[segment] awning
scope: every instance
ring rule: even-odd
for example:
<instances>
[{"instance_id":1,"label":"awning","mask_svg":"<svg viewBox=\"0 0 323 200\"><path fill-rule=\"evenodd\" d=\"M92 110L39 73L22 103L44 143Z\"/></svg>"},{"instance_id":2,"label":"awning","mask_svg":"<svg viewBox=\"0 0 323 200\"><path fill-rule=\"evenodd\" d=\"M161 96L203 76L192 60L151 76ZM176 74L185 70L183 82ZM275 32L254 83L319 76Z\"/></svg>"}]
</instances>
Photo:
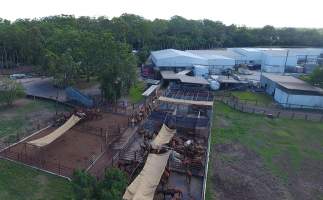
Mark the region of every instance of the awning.
<instances>
[{"instance_id":1,"label":"awning","mask_svg":"<svg viewBox=\"0 0 323 200\"><path fill-rule=\"evenodd\" d=\"M129 185L123 197L124 200L153 200L155 191L160 181L162 175L165 169L168 159L169 159L170 151L167 152L163 154L149 154L144 167L143 169L133 182Z\"/></svg>"},{"instance_id":2,"label":"awning","mask_svg":"<svg viewBox=\"0 0 323 200\"><path fill-rule=\"evenodd\" d=\"M175 74L180 75L185 75L191 72L193 70L185 70L181 71Z\"/></svg>"},{"instance_id":3,"label":"awning","mask_svg":"<svg viewBox=\"0 0 323 200\"><path fill-rule=\"evenodd\" d=\"M155 90L156 92L156 89L160 86L158 85L151 85L146 91L142 93L142 95L147 97L151 95Z\"/></svg>"},{"instance_id":4,"label":"awning","mask_svg":"<svg viewBox=\"0 0 323 200\"><path fill-rule=\"evenodd\" d=\"M196 105L203 106L213 106L213 101L197 101L191 100L179 99L167 97L161 96L158 99L158 100L171 103L180 104Z\"/></svg>"},{"instance_id":5,"label":"awning","mask_svg":"<svg viewBox=\"0 0 323 200\"><path fill-rule=\"evenodd\" d=\"M64 124L57 129L51 133L41 138L32 141L26 142L29 144L39 147L43 147L51 143L57 139L74 126L75 124L81 120L81 118L75 115L72 115Z\"/></svg>"},{"instance_id":6,"label":"awning","mask_svg":"<svg viewBox=\"0 0 323 200\"><path fill-rule=\"evenodd\" d=\"M164 123L158 134L154 139L151 144L154 149L155 147L155 149L163 145L168 144L175 134L177 130L173 129L168 128Z\"/></svg>"}]
</instances>

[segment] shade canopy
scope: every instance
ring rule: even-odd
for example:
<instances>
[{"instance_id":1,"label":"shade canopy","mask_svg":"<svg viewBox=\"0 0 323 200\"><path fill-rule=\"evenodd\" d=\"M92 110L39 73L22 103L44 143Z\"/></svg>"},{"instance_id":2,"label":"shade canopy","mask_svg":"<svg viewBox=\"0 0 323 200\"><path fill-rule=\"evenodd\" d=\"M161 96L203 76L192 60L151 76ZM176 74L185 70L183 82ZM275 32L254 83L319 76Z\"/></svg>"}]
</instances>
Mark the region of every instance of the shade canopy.
<instances>
[{"instance_id":1,"label":"shade canopy","mask_svg":"<svg viewBox=\"0 0 323 200\"><path fill-rule=\"evenodd\" d=\"M168 128L164 123L158 134L154 139L151 144L152 144L152 147L156 149L157 148L161 146L169 143L170 141L174 136L177 130Z\"/></svg>"},{"instance_id":2,"label":"shade canopy","mask_svg":"<svg viewBox=\"0 0 323 200\"><path fill-rule=\"evenodd\" d=\"M66 132L70 129L78 122L82 119L81 118L75 115L72 115L64 124L57 129L51 133L41 138L27 142L29 144L39 147L43 147L53 142L60 137Z\"/></svg>"},{"instance_id":3,"label":"shade canopy","mask_svg":"<svg viewBox=\"0 0 323 200\"><path fill-rule=\"evenodd\" d=\"M162 175L165 169L168 159L169 159L170 151L167 152L163 154L149 154L144 167L143 169L133 182L129 185L124 194L123 199L126 200L153 200L155 191L160 181Z\"/></svg>"}]
</instances>

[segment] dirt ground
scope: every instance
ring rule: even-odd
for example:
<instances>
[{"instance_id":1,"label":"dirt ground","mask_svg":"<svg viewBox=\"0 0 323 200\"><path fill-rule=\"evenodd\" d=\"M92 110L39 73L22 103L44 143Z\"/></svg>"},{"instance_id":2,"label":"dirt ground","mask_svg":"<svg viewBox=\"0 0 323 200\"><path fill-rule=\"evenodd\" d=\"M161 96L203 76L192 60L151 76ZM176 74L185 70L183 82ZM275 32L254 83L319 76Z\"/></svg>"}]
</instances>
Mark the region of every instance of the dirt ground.
<instances>
[{"instance_id":1,"label":"dirt ground","mask_svg":"<svg viewBox=\"0 0 323 200\"><path fill-rule=\"evenodd\" d=\"M77 126L88 125L93 127L106 129L112 125L126 128L128 120L125 116L113 114L104 114L102 119L90 121L82 122L71 129L58 139L51 144L41 149L22 143L12 147L10 149L11 158L18 159L18 157L12 157L13 152L17 154L21 152L20 160L29 164L34 164L47 170L67 176L71 176L74 169L85 169L91 165L98 157L108 147L105 143L105 138L82 130ZM26 141L29 141L40 138L50 133L58 127L52 127L33 136ZM31 161L31 157L35 159L43 160L41 162L35 160ZM108 141L112 141L116 138L108 138ZM28 155L28 159L24 158Z\"/></svg>"},{"instance_id":2,"label":"dirt ground","mask_svg":"<svg viewBox=\"0 0 323 200\"><path fill-rule=\"evenodd\" d=\"M278 200L282 199L303 200L319 200L323 199L323 139L322 134L323 127L321 123L302 120L274 119L267 118L259 115L248 114L237 111L221 103L216 103L216 111L214 114L214 119L212 135L212 145L210 157L210 162L207 199L226 200Z\"/></svg>"},{"instance_id":3,"label":"dirt ground","mask_svg":"<svg viewBox=\"0 0 323 200\"><path fill-rule=\"evenodd\" d=\"M225 200L231 200L235 199L244 200L258 199L265 200L271 200L292 199L292 197L288 190L278 179L278 178L269 173L262 162L261 158L251 151L239 144L220 144L215 146L214 151L212 154L214 163L212 163L214 168L211 172L211 180L217 195L216 199Z\"/></svg>"}]
</instances>

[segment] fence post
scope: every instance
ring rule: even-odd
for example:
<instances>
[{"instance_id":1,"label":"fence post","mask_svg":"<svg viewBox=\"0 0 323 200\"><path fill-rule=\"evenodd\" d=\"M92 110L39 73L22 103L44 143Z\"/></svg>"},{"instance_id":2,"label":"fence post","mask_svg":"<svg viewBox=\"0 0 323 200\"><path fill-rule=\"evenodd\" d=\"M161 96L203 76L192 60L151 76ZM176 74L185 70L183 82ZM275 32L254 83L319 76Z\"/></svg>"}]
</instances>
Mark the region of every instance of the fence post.
<instances>
[{"instance_id":1,"label":"fence post","mask_svg":"<svg viewBox=\"0 0 323 200\"><path fill-rule=\"evenodd\" d=\"M61 172L60 160L58 164L58 170L60 176Z\"/></svg>"},{"instance_id":2,"label":"fence post","mask_svg":"<svg viewBox=\"0 0 323 200\"><path fill-rule=\"evenodd\" d=\"M308 116L309 115L305 114L305 120L308 120Z\"/></svg>"},{"instance_id":3,"label":"fence post","mask_svg":"<svg viewBox=\"0 0 323 200\"><path fill-rule=\"evenodd\" d=\"M293 111L291 118L292 119L294 119L295 113Z\"/></svg>"},{"instance_id":4,"label":"fence post","mask_svg":"<svg viewBox=\"0 0 323 200\"><path fill-rule=\"evenodd\" d=\"M323 122L323 115L321 115L320 123L321 122Z\"/></svg>"},{"instance_id":5,"label":"fence post","mask_svg":"<svg viewBox=\"0 0 323 200\"><path fill-rule=\"evenodd\" d=\"M277 118L279 118L281 113L280 110L277 114Z\"/></svg>"}]
</instances>

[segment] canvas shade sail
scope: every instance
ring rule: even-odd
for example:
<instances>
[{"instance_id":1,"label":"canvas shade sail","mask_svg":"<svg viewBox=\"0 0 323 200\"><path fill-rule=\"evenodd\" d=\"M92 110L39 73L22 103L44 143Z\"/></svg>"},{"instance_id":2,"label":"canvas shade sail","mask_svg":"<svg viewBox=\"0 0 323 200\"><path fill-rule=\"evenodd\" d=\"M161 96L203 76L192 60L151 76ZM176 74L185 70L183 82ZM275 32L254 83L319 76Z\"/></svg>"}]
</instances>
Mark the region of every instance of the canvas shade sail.
<instances>
[{"instance_id":1,"label":"canvas shade sail","mask_svg":"<svg viewBox=\"0 0 323 200\"><path fill-rule=\"evenodd\" d=\"M180 104L192 105L207 106L213 106L213 101L198 101L182 99L171 98L169 97L161 96L157 99L160 101L171 103Z\"/></svg>"},{"instance_id":2,"label":"canvas shade sail","mask_svg":"<svg viewBox=\"0 0 323 200\"><path fill-rule=\"evenodd\" d=\"M144 167L143 169L133 182L129 185L124 194L123 199L126 200L153 200L155 191L160 181L162 175L164 171L168 160L170 155L170 151L167 152L163 154L149 154Z\"/></svg>"},{"instance_id":3,"label":"canvas shade sail","mask_svg":"<svg viewBox=\"0 0 323 200\"><path fill-rule=\"evenodd\" d=\"M151 144L153 148L157 148L161 146L169 143L170 141L174 136L177 130L168 128L164 123L158 134L154 139Z\"/></svg>"},{"instance_id":4,"label":"canvas shade sail","mask_svg":"<svg viewBox=\"0 0 323 200\"><path fill-rule=\"evenodd\" d=\"M81 118L75 115L72 115L64 124L57 129L51 133L41 138L27 142L29 144L39 147L43 147L51 143L60 137L66 132L70 129L78 122L82 119Z\"/></svg>"}]
</instances>

